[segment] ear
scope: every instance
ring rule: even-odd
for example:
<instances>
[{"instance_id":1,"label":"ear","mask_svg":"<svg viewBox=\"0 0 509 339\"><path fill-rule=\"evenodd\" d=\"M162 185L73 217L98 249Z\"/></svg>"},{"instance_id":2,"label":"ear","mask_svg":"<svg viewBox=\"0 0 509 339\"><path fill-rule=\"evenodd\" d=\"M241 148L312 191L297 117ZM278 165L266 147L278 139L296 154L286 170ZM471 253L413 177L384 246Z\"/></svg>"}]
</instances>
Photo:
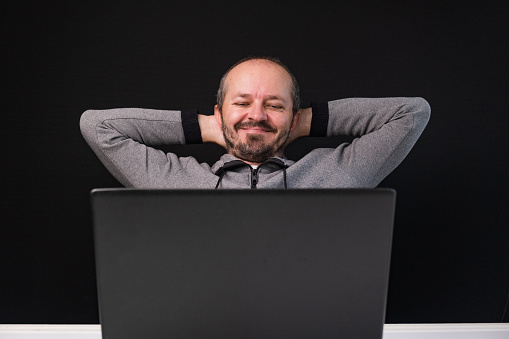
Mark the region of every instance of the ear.
<instances>
[{"instance_id":1,"label":"ear","mask_svg":"<svg viewBox=\"0 0 509 339\"><path fill-rule=\"evenodd\" d=\"M214 107L214 115L217 125L218 123L219 128L222 128L222 121L221 112L220 112L218 107L217 104Z\"/></svg>"}]
</instances>

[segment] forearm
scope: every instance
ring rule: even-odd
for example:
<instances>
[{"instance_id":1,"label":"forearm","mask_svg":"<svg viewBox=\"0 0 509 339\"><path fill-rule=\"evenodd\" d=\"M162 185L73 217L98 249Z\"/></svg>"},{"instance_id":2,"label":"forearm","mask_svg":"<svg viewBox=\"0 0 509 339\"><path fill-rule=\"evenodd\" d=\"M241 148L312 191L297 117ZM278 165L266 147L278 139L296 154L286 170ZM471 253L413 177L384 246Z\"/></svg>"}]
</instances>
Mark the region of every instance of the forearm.
<instances>
[{"instance_id":1,"label":"forearm","mask_svg":"<svg viewBox=\"0 0 509 339\"><path fill-rule=\"evenodd\" d=\"M95 110L90 110L83 113L80 122L80 127L83 135L91 147L107 147L117 142L127 139L131 139L135 141L146 145L181 144L185 143L185 138L180 111L167 111L132 108L125 109Z\"/></svg>"},{"instance_id":2,"label":"forearm","mask_svg":"<svg viewBox=\"0 0 509 339\"><path fill-rule=\"evenodd\" d=\"M399 133L417 133L419 136L429 120L430 112L430 107L426 100L419 98L351 98L332 101L327 104L328 111L327 136L350 136L359 137L380 130L390 124L392 132Z\"/></svg>"}]
</instances>

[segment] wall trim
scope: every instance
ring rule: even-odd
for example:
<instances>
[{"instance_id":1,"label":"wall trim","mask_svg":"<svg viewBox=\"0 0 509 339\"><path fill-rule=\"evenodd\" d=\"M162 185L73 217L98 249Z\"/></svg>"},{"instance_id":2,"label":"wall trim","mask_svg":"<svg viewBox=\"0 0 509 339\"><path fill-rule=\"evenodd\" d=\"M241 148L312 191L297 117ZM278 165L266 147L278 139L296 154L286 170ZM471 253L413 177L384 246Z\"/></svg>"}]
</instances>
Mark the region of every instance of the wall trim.
<instances>
[{"instance_id":1,"label":"wall trim","mask_svg":"<svg viewBox=\"0 0 509 339\"><path fill-rule=\"evenodd\" d=\"M467 338L492 339L500 339L509 338L509 323L458 323L454 324L386 324L384 327L384 339L463 339ZM101 330L100 325L95 324L89 325L55 325L33 324L0 324L0 337L12 339L29 339L48 338L48 335L56 339L101 339Z\"/></svg>"}]
</instances>

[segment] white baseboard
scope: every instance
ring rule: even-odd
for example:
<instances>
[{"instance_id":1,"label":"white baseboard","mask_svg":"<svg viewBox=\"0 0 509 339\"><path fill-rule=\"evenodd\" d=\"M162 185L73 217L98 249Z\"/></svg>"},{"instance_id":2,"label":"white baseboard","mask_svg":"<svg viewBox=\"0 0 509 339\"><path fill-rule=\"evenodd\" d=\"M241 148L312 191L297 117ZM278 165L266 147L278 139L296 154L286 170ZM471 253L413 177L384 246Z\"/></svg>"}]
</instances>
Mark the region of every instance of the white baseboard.
<instances>
[{"instance_id":1,"label":"white baseboard","mask_svg":"<svg viewBox=\"0 0 509 339\"><path fill-rule=\"evenodd\" d=\"M384 327L384 334L383 339L509 339L509 323L459 323L457 324L386 324Z\"/></svg>"},{"instance_id":2,"label":"white baseboard","mask_svg":"<svg viewBox=\"0 0 509 339\"><path fill-rule=\"evenodd\" d=\"M384 334L383 339L509 339L509 323L481 324L465 324L388 324L384 326ZM7 339L101 339L101 332L100 325L0 325L0 339Z\"/></svg>"}]
</instances>

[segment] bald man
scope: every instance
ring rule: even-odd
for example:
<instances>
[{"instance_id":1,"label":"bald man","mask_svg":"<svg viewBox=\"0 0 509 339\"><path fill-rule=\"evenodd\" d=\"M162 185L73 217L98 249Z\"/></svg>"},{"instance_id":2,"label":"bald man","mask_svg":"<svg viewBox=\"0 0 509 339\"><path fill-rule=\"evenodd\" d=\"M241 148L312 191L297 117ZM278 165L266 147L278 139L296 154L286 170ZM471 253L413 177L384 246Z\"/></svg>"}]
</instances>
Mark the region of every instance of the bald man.
<instances>
[{"instance_id":1,"label":"bald man","mask_svg":"<svg viewBox=\"0 0 509 339\"><path fill-rule=\"evenodd\" d=\"M185 111L153 110L136 108L86 111L82 116L80 126L85 139L109 171L126 187L149 188L204 188L369 188L377 186L408 154L426 126L430 116L430 105L423 98L353 98L313 104L310 108L300 109L299 85L290 70L277 59L269 57L254 57L241 60L231 67L221 79L213 115L201 115L192 110ZM154 145L202 143L211 142L224 146L227 152L212 166L198 162L194 157L182 157L156 149ZM296 162L285 158L284 147L297 138L305 136L353 136L353 141L334 148L315 149Z\"/></svg>"}]
</instances>

